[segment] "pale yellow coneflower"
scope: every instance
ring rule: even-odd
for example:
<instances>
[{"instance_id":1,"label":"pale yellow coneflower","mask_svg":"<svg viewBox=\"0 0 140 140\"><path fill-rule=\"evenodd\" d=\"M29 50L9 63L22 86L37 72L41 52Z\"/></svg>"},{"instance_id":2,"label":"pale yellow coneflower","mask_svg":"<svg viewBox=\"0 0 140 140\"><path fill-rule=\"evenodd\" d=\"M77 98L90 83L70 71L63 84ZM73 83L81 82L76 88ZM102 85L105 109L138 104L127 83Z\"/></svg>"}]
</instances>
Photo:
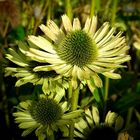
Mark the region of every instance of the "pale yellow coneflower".
<instances>
[{"instance_id":1,"label":"pale yellow coneflower","mask_svg":"<svg viewBox=\"0 0 140 140\"><path fill-rule=\"evenodd\" d=\"M115 29L110 27L109 23L105 22L97 31L97 19L96 15L91 18L87 18L84 26L82 29L80 22L78 18L74 18L73 22L72 24L66 14L62 16L62 22L65 30L60 29L52 20L49 20L47 26L43 25L44 24L40 25L40 29L44 32L46 36L36 36L30 35L28 38L35 46L32 45L28 48L22 50L33 60L44 64L39 65L33 69L35 72L40 71L46 71L55 70L59 74L68 77L72 77L72 84L75 89L77 86L77 80L84 81L85 79L90 86L90 81L94 81L95 86L100 87L102 86L102 81L98 75L101 74L110 78L117 79L121 77L120 74L115 73L114 70L117 68L125 67L120 64L130 60L130 56L126 54L126 53L129 48L126 44L125 38L121 36L122 32L115 34Z\"/></svg>"},{"instance_id":2,"label":"pale yellow coneflower","mask_svg":"<svg viewBox=\"0 0 140 140\"><path fill-rule=\"evenodd\" d=\"M24 129L22 136L25 136L29 134L34 131L39 140L40 139L44 140L47 137L54 137L54 131L58 132L58 129L62 131L62 132L66 132L67 130L67 125L69 125L79 117L83 111L82 109L77 110L70 112L69 111L70 108L68 102L62 99L65 94L65 92L62 93L58 95L58 94L51 93L49 96L45 96L44 94L40 94L40 98L37 100L36 101L28 100L21 102L17 108L18 109L17 111L13 113L13 115L15 118L15 122L19 124L19 128Z\"/></svg>"}]
</instances>

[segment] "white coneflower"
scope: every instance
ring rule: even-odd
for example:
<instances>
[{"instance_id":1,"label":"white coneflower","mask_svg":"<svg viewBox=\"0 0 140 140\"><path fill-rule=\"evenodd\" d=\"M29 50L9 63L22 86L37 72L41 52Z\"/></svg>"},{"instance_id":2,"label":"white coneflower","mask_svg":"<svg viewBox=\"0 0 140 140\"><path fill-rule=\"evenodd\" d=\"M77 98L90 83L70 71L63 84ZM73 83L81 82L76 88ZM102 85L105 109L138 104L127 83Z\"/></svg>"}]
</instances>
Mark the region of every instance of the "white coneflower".
<instances>
[{"instance_id":1,"label":"white coneflower","mask_svg":"<svg viewBox=\"0 0 140 140\"><path fill-rule=\"evenodd\" d=\"M93 106L92 105L91 110L88 108L85 109L85 116L82 117L75 125L75 129L74 133L76 138L80 138L85 140L89 140L93 139L98 140L96 139L100 140L104 139L111 140L117 140L118 132L122 127L123 125L123 118L114 112L109 111L106 116L104 121L102 122L100 119L99 111L98 111L97 107Z\"/></svg>"},{"instance_id":2,"label":"white coneflower","mask_svg":"<svg viewBox=\"0 0 140 140\"><path fill-rule=\"evenodd\" d=\"M62 132L68 131L67 130L67 125L69 125L79 117L83 111L81 109L70 112L69 111L70 108L67 101L63 101L62 99L64 95L64 91L63 94L55 94L51 93L50 96L46 96L41 94L39 99L35 101L29 100L22 102L21 102L17 108L18 110L17 112L13 113L13 115L15 118L15 122L18 123L19 123L19 128L24 129L22 136L25 136L29 134L33 131L35 130L35 133L38 138L43 140L48 136L53 136L54 131L58 131L59 128Z\"/></svg>"},{"instance_id":3,"label":"white coneflower","mask_svg":"<svg viewBox=\"0 0 140 140\"><path fill-rule=\"evenodd\" d=\"M82 29L80 22L78 18L74 18L73 23L71 23L69 18L64 14L62 17L62 22L64 27L64 31L57 26L52 20L48 21L47 26L43 25L40 25L40 29L44 32L46 36L42 37L43 36L36 36L30 35L28 38L32 43L36 45L35 48L32 44L27 51L25 50L27 56L29 56L34 60L43 63L43 65L40 65L35 68L34 67L34 71L46 71L55 70L59 74L67 77L71 77L73 86L76 88L77 84L76 83L77 79L81 81L86 80L90 85L90 81L94 81L94 84L98 87L102 87L102 81L98 75L98 74L102 74L110 78L116 79L120 78L120 74L114 73L114 69L123 67L121 64L129 60L130 60L130 56L125 53L130 48L126 45L125 38L121 36L123 34L120 32L115 35L115 29L110 27L109 23L105 22L96 32L97 24L97 19L96 15L91 18L87 18L86 23Z\"/></svg>"},{"instance_id":4,"label":"white coneflower","mask_svg":"<svg viewBox=\"0 0 140 140\"><path fill-rule=\"evenodd\" d=\"M32 70L37 66L40 65L42 65L38 62L34 61L28 57L23 53L19 50L14 51L16 50L10 48L9 51L10 52L6 54L6 58L10 60L10 61L14 63L14 65L9 66L5 68L5 76L13 75L11 76L16 77L17 77L17 79L16 86L20 86L27 83L33 83L33 85L42 85L43 92L48 94L51 92L60 92L62 88L68 88L68 84L67 79L59 75L53 70L46 72L48 71L40 71L36 72ZM19 46L26 46L26 44L21 42L19 42Z\"/></svg>"}]
</instances>

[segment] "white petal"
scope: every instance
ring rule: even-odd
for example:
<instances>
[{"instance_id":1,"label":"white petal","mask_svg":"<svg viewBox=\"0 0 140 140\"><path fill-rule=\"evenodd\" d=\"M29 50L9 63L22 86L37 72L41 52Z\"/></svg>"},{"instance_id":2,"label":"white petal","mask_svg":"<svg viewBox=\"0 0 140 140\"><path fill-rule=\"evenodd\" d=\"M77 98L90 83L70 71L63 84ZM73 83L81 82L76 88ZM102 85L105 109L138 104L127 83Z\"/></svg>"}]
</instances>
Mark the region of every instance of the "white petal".
<instances>
[{"instance_id":1,"label":"white petal","mask_svg":"<svg viewBox=\"0 0 140 140\"><path fill-rule=\"evenodd\" d=\"M104 38L97 43L97 46L100 47L109 41L112 37L115 31L115 28L112 28Z\"/></svg>"},{"instance_id":2,"label":"white petal","mask_svg":"<svg viewBox=\"0 0 140 140\"><path fill-rule=\"evenodd\" d=\"M56 44L58 44L62 41L65 36L62 30L61 31L58 27L53 21L49 20L47 24L49 28L55 35L57 39L55 40L54 40Z\"/></svg>"},{"instance_id":3,"label":"white petal","mask_svg":"<svg viewBox=\"0 0 140 140\"><path fill-rule=\"evenodd\" d=\"M89 32L92 36L94 36L97 26L97 16L93 16L92 19L90 27Z\"/></svg>"},{"instance_id":4,"label":"white petal","mask_svg":"<svg viewBox=\"0 0 140 140\"><path fill-rule=\"evenodd\" d=\"M54 54L48 53L37 49L31 48L29 50L30 52L35 54L36 55L46 58L50 58L57 59L59 58L59 56Z\"/></svg>"},{"instance_id":5,"label":"white petal","mask_svg":"<svg viewBox=\"0 0 140 140\"><path fill-rule=\"evenodd\" d=\"M59 103L64 95L65 94L65 90L63 88L59 88L59 91L56 91L60 94L56 94L54 98L55 102L56 100L58 104ZM57 90L58 90L58 89L57 88Z\"/></svg>"},{"instance_id":6,"label":"white petal","mask_svg":"<svg viewBox=\"0 0 140 140\"><path fill-rule=\"evenodd\" d=\"M66 76L65 73L67 73L72 67L73 66L63 63L65 64L58 65L54 65L53 68L57 73L62 74ZM69 76L68 74L67 76Z\"/></svg>"},{"instance_id":7,"label":"white petal","mask_svg":"<svg viewBox=\"0 0 140 140\"><path fill-rule=\"evenodd\" d=\"M108 24L107 22L103 24L98 30L95 34L93 38L97 44L105 35L106 35L109 28L109 22Z\"/></svg>"},{"instance_id":8,"label":"white petal","mask_svg":"<svg viewBox=\"0 0 140 140\"><path fill-rule=\"evenodd\" d=\"M31 121L33 122L24 122L19 124L19 127L23 129L25 129L36 126L37 122L35 121Z\"/></svg>"},{"instance_id":9,"label":"white petal","mask_svg":"<svg viewBox=\"0 0 140 140\"><path fill-rule=\"evenodd\" d=\"M73 25L73 30L80 30L81 28L80 22L78 18L74 18Z\"/></svg>"},{"instance_id":10,"label":"white petal","mask_svg":"<svg viewBox=\"0 0 140 140\"><path fill-rule=\"evenodd\" d=\"M77 72L79 69L79 67L75 65L74 64L72 72L72 76L75 80L77 77Z\"/></svg>"},{"instance_id":11,"label":"white petal","mask_svg":"<svg viewBox=\"0 0 140 140\"><path fill-rule=\"evenodd\" d=\"M106 58L108 57L105 57L99 58L100 62L110 62L115 63L113 62L118 63L123 63L130 60L132 58L128 55L119 55L121 56Z\"/></svg>"},{"instance_id":12,"label":"white petal","mask_svg":"<svg viewBox=\"0 0 140 140\"><path fill-rule=\"evenodd\" d=\"M42 24L39 26L42 31L43 31L45 35L53 41L55 42L57 40L57 36L46 26Z\"/></svg>"},{"instance_id":13,"label":"white petal","mask_svg":"<svg viewBox=\"0 0 140 140\"><path fill-rule=\"evenodd\" d=\"M95 85L98 87L102 87L103 85L102 86L102 81L99 76L95 73L95 74L92 75L92 76L94 80Z\"/></svg>"},{"instance_id":14,"label":"white petal","mask_svg":"<svg viewBox=\"0 0 140 140\"><path fill-rule=\"evenodd\" d=\"M101 67L112 68L123 67L125 67L116 63L112 63L102 62L95 61L97 62L93 62L93 64L94 64Z\"/></svg>"},{"instance_id":15,"label":"white petal","mask_svg":"<svg viewBox=\"0 0 140 140\"><path fill-rule=\"evenodd\" d=\"M88 33L90 29L91 22L91 18L88 17L85 23L85 25L83 29L84 31Z\"/></svg>"},{"instance_id":16,"label":"white petal","mask_svg":"<svg viewBox=\"0 0 140 140\"><path fill-rule=\"evenodd\" d=\"M108 42L104 45L103 45L101 49L100 47L100 51L105 51L113 49L119 47L123 44L125 43L125 41L124 37L118 38L114 37L113 39Z\"/></svg>"},{"instance_id":17,"label":"white petal","mask_svg":"<svg viewBox=\"0 0 140 140\"><path fill-rule=\"evenodd\" d=\"M81 132L85 132L83 131L87 128L88 130L89 127L85 120L81 118L78 123L75 123L75 128L76 128Z\"/></svg>"},{"instance_id":18,"label":"white petal","mask_svg":"<svg viewBox=\"0 0 140 140\"><path fill-rule=\"evenodd\" d=\"M60 64L65 63L60 59L58 57L58 59L54 57L55 58L51 57L53 58L49 57L51 58L48 57L48 58L41 56L39 56L31 52L27 52L26 55L32 59L38 62L45 63L56 64Z\"/></svg>"},{"instance_id":19,"label":"white petal","mask_svg":"<svg viewBox=\"0 0 140 140\"><path fill-rule=\"evenodd\" d=\"M53 70L52 65L45 65L43 66L37 66L32 70L36 72L39 71L49 71Z\"/></svg>"},{"instance_id":20,"label":"white petal","mask_svg":"<svg viewBox=\"0 0 140 140\"><path fill-rule=\"evenodd\" d=\"M22 59L19 59L9 54L6 54L6 58L13 62L14 63L22 67L24 67L28 66L27 61L26 63L22 61L20 60Z\"/></svg>"},{"instance_id":21,"label":"white petal","mask_svg":"<svg viewBox=\"0 0 140 140\"><path fill-rule=\"evenodd\" d=\"M101 73L106 71L109 70L100 66L95 65L94 61L93 64L94 65L88 65L87 67L90 71L94 73L94 72Z\"/></svg>"},{"instance_id":22,"label":"white petal","mask_svg":"<svg viewBox=\"0 0 140 140\"><path fill-rule=\"evenodd\" d=\"M90 108L86 109L85 108L86 119L88 123L90 126L91 127L93 127L94 123L93 122L91 111L88 109Z\"/></svg>"},{"instance_id":23,"label":"white petal","mask_svg":"<svg viewBox=\"0 0 140 140\"><path fill-rule=\"evenodd\" d=\"M52 30L54 34L59 34L60 31L57 25L51 20L50 19L47 23L47 25L51 30L51 32Z\"/></svg>"},{"instance_id":24,"label":"white petal","mask_svg":"<svg viewBox=\"0 0 140 140\"><path fill-rule=\"evenodd\" d=\"M67 32L73 31L72 30L72 25L70 20L68 16L67 15L63 15L62 17L62 21L65 29L66 31Z\"/></svg>"},{"instance_id":25,"label":"white petal","mask_svg":"<svg viewBox=\"0 0 140 140\"><path fill-rule=\"evenodd\" d=\"M97 107L93 106L92 107L92 113L93 119L96 125L98 125L100 121L99 111L98 111Z\"/></svg>"},{"instance_id":26,"label":"white petal","mask_svg":"<svg viewBox=\"0 0 140 140\"><path fill-rule=\"evenodd\" d=\"M112 57L121 55L126 53L126 52L129 48L130 47L126 46L126 44L124 44L119 47L114 49L108 50L110 51L105 51L105 52L101 50L99 50L98 55L99 57L103 56L101 57Z\"/></svg>"},{"instance_id":27,"label":"white petal","mask_svg":"<svg viewBox=\"0 0 140 140\"><path fill-rule=\"evenodd\" d=\"M29 40L40 48L44 50L53 54L56 54L56 51L53 49L53 45L46 39L40 36L37 37L32 35L30 36L28 36L28 38Z\"/></svg>"},{"instance_id":28,"label":"white petal","mask_svg":"<svg viewBox=\"0 0 140 140\"><path fill-rule=\"evenodd\" d=\"M105 72L101 74L103 74L103 75L109 78L114 79L120 79L121 78L120 74L109 72Z\"/></svg>"},{"instance_id":29,"label":"white petal","mask_svg":"<svg viewBox=\"0 0 140 140\"><path fill-rule=\"evenodd\" d=\"M64 112L66 112L68 108L68 102L67 101L63 102L64 103L60 106L62 107Z\"/></svg>"}]
</instances>

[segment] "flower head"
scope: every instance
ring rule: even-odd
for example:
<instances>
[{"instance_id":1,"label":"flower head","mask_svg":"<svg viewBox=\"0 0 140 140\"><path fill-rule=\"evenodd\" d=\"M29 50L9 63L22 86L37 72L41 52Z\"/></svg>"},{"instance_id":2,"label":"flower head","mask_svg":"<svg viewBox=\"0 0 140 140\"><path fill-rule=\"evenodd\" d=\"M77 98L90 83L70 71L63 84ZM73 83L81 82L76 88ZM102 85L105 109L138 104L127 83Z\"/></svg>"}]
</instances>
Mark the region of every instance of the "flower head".
<instances>
[{"instance_id":1,"label":"flower head","mask_svg":"<svg viewBox=\"0 0 140 140\"><path fill-rule=\"evenodd\" d=\"M49 135L53 135L53 131L58 131L59 128L62 131L67 131L67 125L68 125L78 117L80 116L83 111L84 110L79 110L81 109L75 111L69 112L69 106L67 101L63 101L64 92L64 90L62 95L62 93L58 95L58 94L51 93L51 95L50 96L40 95L40 98L37 100L36 101L28 100L20 103L18 107L17 106L18 111L14 113L13 114L15 118L15 122L18 123L19 123L19 128L24 129L25 129L22 134L22 136L25 136L35 130L36 136L38 136L39 140L43 136L45 140L45 137Z\"/></svg>"},{"instance_id":2,"label":"flower head","mask_svg":"<svg viewBox=\"0 0 140 140\"><path fill-rule=\"evenodd\" d=\"M80 118L79 123L78 121L75 125L75 137L78 137L86 140L95 139L99 139L97 140L104 139L113 140L117 140L117 136L118 136L117 132L122 128L123 122L123 118L117 114L113 112L109 111L106 116L104 121L102 122L100 121L100 117L99 112L97 108L98 107L92 106L91 111L89 108L85 109L85 116L82 117L84 118Z\"/></svg>"},{"instance_id":3,"label":"flower head","mask_svg":"<svg viewBox=\"0 0 140 140\"><path fill-rule=\"evenodd\" d=\"M43 64L35 68L34 67L34 71L48 71L53 69L59 74L67 77L71 77L72 79L73 86L76 87L76 83L77 79L81 81L84 80L93 80L97 87L102 87L102 82L98 74L102 74L110 78L118 79L121 76L113 71L117 68L124 67L120 64L129 60L130 60L130 56L125 53L130 48L126 44L124 37L121 37L121 32L115 34L115 29L110 27L109 23L105 22L96 32L97 22L97 17L95 16L87 19L84 28L81 27L80 22L78 18L74 18L72 25L69 18L65 15L62 15L62 22L64 27L64 31L58 27L54 22L50 20L47 25L40 25L40 29L45 33L46 37L39 36L37 37L32 35L28 37L32 43L36 45L36 48L30 47L26 54L36 61L45 63ZM47 64L49 63L51 65L45 65L46 62Z\"/></svg>"},{"instance_id":4,"label":"flower head","mask_svg":"<svg viewBox=\"0 0 140 140\"><path fill-rule=\"evenodd\" d=\"M10 52L6 54L6 58L10 60L10 61L14 63L14 65L6 67L5 70L5 76L11 75L18 78L17 83L16 81L16 86L20 86L27 83L32 83L35 85L42 85L42 90L43 88L44 93L56 92L60 92L61 88L66 88L68 87L68 83L66 78L64 78L56 73L54 70L46 71L38 71L36 72L32 70L39 65L43 65L38 62L33 60L29 57L26 56L23 51L20 51L20 49L15 51L15 50L10 48L9 51ZM20 42L19 43L19 48L25 47L27 44ZM46 62L45 64L47 65Z\"/></svg>"}]
</instances>

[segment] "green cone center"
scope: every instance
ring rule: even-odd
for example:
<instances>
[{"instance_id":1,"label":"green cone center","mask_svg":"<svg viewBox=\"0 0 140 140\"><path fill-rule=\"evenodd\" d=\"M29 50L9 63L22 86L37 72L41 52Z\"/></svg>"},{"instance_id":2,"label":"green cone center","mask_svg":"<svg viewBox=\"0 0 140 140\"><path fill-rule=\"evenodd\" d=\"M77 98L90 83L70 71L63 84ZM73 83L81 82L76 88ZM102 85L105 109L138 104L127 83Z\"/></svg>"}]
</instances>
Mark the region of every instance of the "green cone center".
<instances>
[{"instance_id":1,"label":"green cone center","mask_svg":"<svg viewBox=\"0 0 140 140\"><path fill-rule=\"evenodd\" d=\"M65 61L69 64L73 65L77 65L78 67L82 67L86 65L86 64L90 64L92 61L96 59L97 53L97 49L96 45L93 40L87 33L82 30L75 30L77 31L73 31L66 35L66 36L63 40L59 45L56 51L58 51L57 52L61 59Z\"/></svg>"},{"instance_id":2,"label":"green cone center","mask_svg":"<svg viewBox=\"0 0 140 140\"><path fill-rule=\"evenodd\" d=\"M61 118L61 117L63 113L61 106L58 105L60 104L57 104L54 100L50 99L42 99L37 102L34 102L31 106L30 111L33 118L38 122L44 125L46 124L50 124L54 123Z\"/></svg>"}]
</instances>

